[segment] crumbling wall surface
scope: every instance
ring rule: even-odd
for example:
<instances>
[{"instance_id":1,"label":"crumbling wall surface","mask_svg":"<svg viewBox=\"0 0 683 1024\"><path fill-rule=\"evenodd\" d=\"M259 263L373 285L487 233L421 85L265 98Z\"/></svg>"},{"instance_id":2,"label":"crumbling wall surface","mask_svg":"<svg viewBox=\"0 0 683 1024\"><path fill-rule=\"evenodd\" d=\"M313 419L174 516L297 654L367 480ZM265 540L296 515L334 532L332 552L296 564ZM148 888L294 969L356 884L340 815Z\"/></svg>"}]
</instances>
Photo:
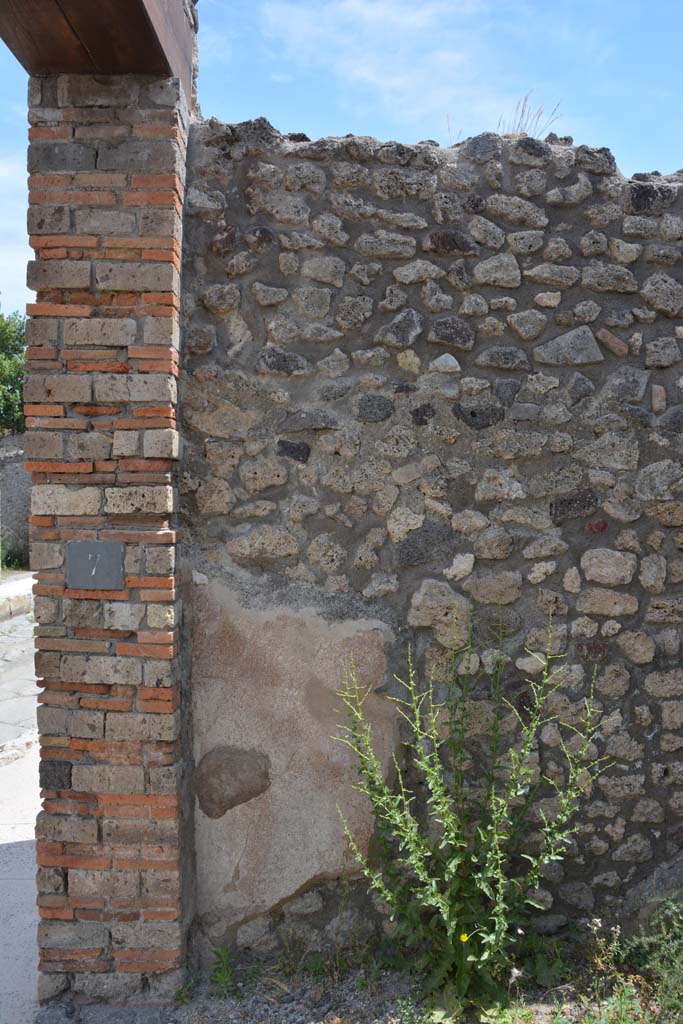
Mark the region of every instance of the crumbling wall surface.
<instances>
[{"instance_id":1,"label":"crumbling wall surface","mask_svg":"<svg viewBox=\"0 0 683 1024\"><path fill-rule=\"evenodd\" d=\"M0 437L0 550L5 554L20 555L27 565L28 557L28 524L31 478L24 468L24 437L18 433Z\"/></svg>"},{"instance_id":2,"label":"crumbling wall surface","mask_svg":"<svg viewBox=\"0 0 683 1024\"><path fill-rule=\"evenodd\" d=\"M522 700L527 679L542 663L549 612L554 616L554 651L566 654L556 707L567 722L577 720L593 674L606 721L597 746L611 764L587 796L571 859L551 874L539 926L550 929L597 906L618 911L627 892L632 910L655 877L675 877L683 817L681 625L683 621L683 399L681 392L683 205L680 176L622 178L608 150L573 146L570 140L480 136L452 149L349 137L311 142L302 136L282 137L263 120L230 127L210 120L191 131L184 262L184 466L181 501L195 574L192 684L194 696L200 925L208 936L253 943L267 939L270 923L321 912L318 884L348 865L333 803L351 801L352 764L340 760L330 736L336 658L353 637L369 683L388 685L409 626L422 662L439 675L450 655L452 614L472 612L476 638L486 649L502 622L509 659L505 692ZM561 778L557 729L546 728L538 752L544 771ZM390 719L380 719L376 735L392 736ZM371 824L359 807L357 826L369 833Z\"/></svg>"}]
</instances>

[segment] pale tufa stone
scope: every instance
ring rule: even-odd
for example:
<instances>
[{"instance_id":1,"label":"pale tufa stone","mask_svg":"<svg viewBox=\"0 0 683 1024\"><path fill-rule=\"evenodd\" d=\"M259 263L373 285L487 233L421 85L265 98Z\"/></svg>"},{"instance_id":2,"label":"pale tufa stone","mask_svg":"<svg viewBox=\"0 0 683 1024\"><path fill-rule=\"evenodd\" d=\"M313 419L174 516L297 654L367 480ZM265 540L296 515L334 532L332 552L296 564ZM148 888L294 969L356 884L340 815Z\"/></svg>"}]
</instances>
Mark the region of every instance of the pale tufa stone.
<instances>
[{"instance_id":1,"label":"pale tufa stone","mask_svg":"<svg viewBox=\"0 0 683 1024\"><path fill-rule=\"evenodd\" d=\"M458 594L445 582L427 578L412 596L408 619L409 625L416 627L430 627L434 629L437 642L450 649L460 649L466 643L469 633L469 604L465 598Z\"/></svg>"},{"instance_id":2,"label":"pale tufa stone","mask_svg":"<svg viewBox=\"0 0 683 1024\"><path fill-rule=\"evenodd\" d=\"M609 616L631 615L637 612L639 603L637 596L600 588L588 588L581 593L577 599L576 606L578 611L590 614Z\"/></svg>"},{"instance_id":3,"label":"pale tufa stone","mask_svg":"<svg viewBox=\"0 0 683 1024\"><path fill-rule=\"evenodd\" d=\"M546 664L546 655L540 652L534 652L525 656L517 658L515 662L516 668L529 675L539 675L545 670Z\"/></svg>"},{"instance_id":4,"label":"pale tufa stone","mask_svg":"<svg viewBox=\"0 0 683 1024\"><path fill-rule=\"evenodd\" d=\"M294 534L282 527L265 525L252 528L248 533L235 536L226 542L226 550L234 559L246 561L274 561L291 558L297 555L299 550L299 542Z\"/></svg>"},{"instance_id":5,"label":"pale tufa stone","mask_svg":"<svg viewBox=\"0 0 683 1024\"><path fill-rule=\"evenodd\" d=\"M484 604L504 605L511 604L519 598L521 592L522 580L521 573L514 571L504 571L482 570L474 573L463 582L462 588L478 602Z\"/></svg>"},{"instance_id":6,"label":"pale tufa stone","mask_svg":"<svg viewBox=\"0 0 683 1024\"><path fill-rule=\"evenodd\" d=\"M475 556L471 553L464 553L455 556L450 566L444 570L443 574L447 579L457 581L465 578L472 572L475 562Z\"/></svg>"},{"instance_id":7,"label":"pale tufa stone","mask_svg":"<svg viewBox=\"0 0 683 1024\"><path fill-rule=\"evenodd\" d=\"M483 502L513 500L524 498L527 494L523 485L509 470L499 470L489 469L484 471L476 486L475 493L475 500Z\"/></svg>"},{"instance_id":8,"label":"pale tufa stone","mask_svg":"<svg viewBox=\"0 0 683 1024\"><path fill-rule=\"evenodd\" d=\"M629 584L633 578L638 564L637 557L630 553L620 552L605 548L594 548L583 553L580 564L586 579L603 584L608 587Z\"/></svg>"},{"instance_id":9,"label":"pale tufa stone","mask_svg":"<svg viewBox=\"0 0 683 1024\"><path fill-rule=\"evenodd\" d=\"M653 594L658 594L662 593L665 587L667 571L667 562L664 556L656 554L652 554L643 558L640 563L639 580L644 589Z\"/></svg>"},{"instance_id":10,"label":"pale tufa stone","mask_svg":"<svg viewBox=\"0 0 683 1024\"><path fill-rule=\"evenodd\" d=\"M545 562L539 562L533 565L529 570L527 574L527 578L528 582L535 585L542 582L557 571L557 563L554 561L547 561Z\"/></svg>"},{"instance_id":11,"label":"pale tufa stone","mask_svg":"<svg viewBox=\"0 0 683 1024\"><path fill-rule=\"evenodd\" d=\"M510 254L502 254L492 257L476 265L473 272L474 281L481 285L490 285L507 288L518 288L521 284L521 273L516 258Z\"/></svg>"},{"instance_id":12,"label":"pale tufa stone","mask_svg":"<svg viewBox=\"0 0 683 1024\"><path fill-rule=\"evenodd\" d=\"M423 525L425 518L423 514L417 513L406 507L399 506L392 510L387 520L387 531L392 542L397 543L403 540L411 532L419 528Z\"/></svg>"}]
</instances>

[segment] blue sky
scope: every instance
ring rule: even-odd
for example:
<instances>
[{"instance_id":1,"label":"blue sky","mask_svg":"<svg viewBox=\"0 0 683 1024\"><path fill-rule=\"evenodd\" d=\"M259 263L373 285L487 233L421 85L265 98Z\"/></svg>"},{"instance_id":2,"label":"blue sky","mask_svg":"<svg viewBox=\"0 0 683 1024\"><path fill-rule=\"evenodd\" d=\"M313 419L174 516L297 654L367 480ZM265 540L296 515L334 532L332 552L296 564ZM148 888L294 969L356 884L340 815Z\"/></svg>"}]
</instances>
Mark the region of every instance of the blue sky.
<instances>
[{"instance_id":1,"label":"blue sky","mask_svg":"<svg viewBox=\"0 0 683 1024\"><path fill-rule=\"evenodd\" d=\"M447 145L511 119L518 101L532 89L531 105L560 108L554 131L573 135L577 142L611 147L624 174L655 169L667 173L683 167L683 105L680 72L683 6L679 0L645 3L641 0L200 0L200 97L203 114L234 122L264 115L282 132L303 131L313 137L353 132L409 142L430 138ZM25 239L26 75L4 47L0 52L3 99L0 114L0 309L7 314L31 299L24 286L25 264L30 255Z\"/></svg>"}]
</instances>

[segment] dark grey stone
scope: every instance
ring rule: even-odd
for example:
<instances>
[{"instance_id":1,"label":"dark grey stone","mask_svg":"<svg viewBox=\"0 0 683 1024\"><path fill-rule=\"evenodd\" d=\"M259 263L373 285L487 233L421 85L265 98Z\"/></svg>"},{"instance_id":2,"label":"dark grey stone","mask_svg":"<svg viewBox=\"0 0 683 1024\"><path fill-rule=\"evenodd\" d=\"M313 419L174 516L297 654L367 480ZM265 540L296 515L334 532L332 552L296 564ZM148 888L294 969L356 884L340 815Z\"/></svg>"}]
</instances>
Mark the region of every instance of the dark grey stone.
<instances>
[{"instance_id":1,"label":"dark grey stone","mask_svg":"<svg viewBox=\"0 0 683 1024\"><path fill-rule=\"evenodd\" d=\"M212 325L203 325L199 324L191 327L185 334L185 348L188 353L194 355L205 355L212 351L216 343L216 328Z\"/></svg>"},{"instance_id":2,"label":"dark grey stone","mask_svg":"<svg viewBox=\"0 0 683 1024\"><path fill-rule=\"evenodd\" d=\"M168 173L169 168L174 168L180 160L176 145L173 140L144 140L137 142L127 139L121 144L99 143L97 154L97 169L101 171L128 171L140 173ZM64 148L73 149L70 145Z\"/></svg>"},{"instance_id":3,"label":"dark grey stone","mask_svg":"<svg viewBox=\"0 0 683 1024\"><path fill-rule=\"evenodd\" d=\"M643 399L650 376L650 372L633 366L623 366L614 373L609 375L600 393L600 397L624 402L628 401L639 402Z\"/></svg>"},{"instance_id":4,"label":"dark grey stone","mask_svg":"<svg viewBox=\"0 0 683 1024\"><path fill-rule=\"evenodd\" d=\"M475 331L469 321L461 317L454 315L440 318L432 321L429 337L429 341L462 350L470 351L475 343Z\"/></svg>"},{"instance_id":5,"label":"dark grey stone","mask_svg":"<svg viewBox=\"0 0 683 1024\"><path fill-rule=\"evenodd\" d=\"M42 789L61 790L67 790L71 788L71 783L72 765L68 762L45 760L41 760L39 766L39 776L40 786Z\"/></svg>"},{"instance_id":6,"label":"dark grey stone","mask_svg":"<svg viewBox=\"0 0 683 1024\"><path fill-rule=\"evenodd\" d=\"M419 312L411 308L406 308L396 315L390 323L380 328L375 337L375 341L381 345L386 345L392 348L405 349L414 343L422 333L424 328L424 319Z\"/></svg>"},{"instance_id":7,"label":"dark grey stone","mask_svg":"<svg viewBox=\"0 0 683 1024\"><path fill-rule=\"evenodd\" d=\"M278 441L277 450L277 455L288 457L298 462L305 463L308 461L311 451L311 446L305 442L290 441L282 439Z\"/></svg>"},{"instance_id":8,"label":"dark grey stone","mask_svg":"<svg viewBox=\"0 0 683 1024\"><path fill-rule=\"evenodd\" d=\"M479 214L484 212L486 208L486 201L483 196L473 193L469 193L463 200L463 208L466 213L473 214Z\"/></svg>"},{"instance_id":9,"label":"dark grey stone","mask_svg":"<svg viewBox=\"0 0 683 1024\"><path fill-rule=\"evenodd\" d=\"M411 417L416 426L424 426L437 414L434 408L429 402L411 409Z\"/></svg>"},{"instance_id":10,"label":"dark grey stone","mask_svg":"<svg viewBox=\"0 0 683 1024\"><path fill-rule=\"evenodd\" d=\"M67 144L46 142L32 142L28 151L28 169L30 173L43 173L74 171L75 172L95 170L96 147L84 145L72 141Z\"/></svg>"},{"instance_id":11,"label":"dark grey stone","mask_svg":"<svg viewBox=\"0 0 683 1024\"><path fill-rule=\"evenodd\" d=\"M562 497L558 497L550 503L550 514L554 524L558 526L571 519L582 518L592 514L598 507L598 498L594 491L588 488L584 488Z\"/></svg>"},{"instance_id":12,"label":"dark grey stone","mask_svg":"<svg viewBox=\"0 0 683 1024\"><path fill-rule=\"evenodd\" d=\"M509 407L513 404L518 393L523 383L516 379L500 379L495 381L494 386L494 393L499 402L505 407Z\"/></svg>"},{"instance_id":13,"label":"dark grey stone","mask_svg":"<svg viewBox=\"0 0 683 1024\"><path fill-rule=\"evenodd\" d=\"M577 165L585 170L595 174L604 175L614 174L616 171L616 162L614 157L610 150L606 147L598 148L594 148L584 145L577 147L576 156Z\"/></svg>"},{"instance_id":14,"label":"dark grey stone","mask_svg":"<svg viewBox=\"0 0 683 1024\"><path fill-rule=\"evenodd\" d=\"M523 350L513 346L495 346L482 352L476 359L476 366L493 368L511 371L529 371L531 368L529 360L526 354Z\"/></svg>"},{"instance_id":15,"label":"dark grey stone","mask_svg":"<svg viewBox=\"0 0 683 1024\"><path fill-rule=\"evenodd\" d=\"M634 318L630 310L624 310L612 309L604 312L604 321L607 326L612 327L628 327L633 324Z\"/></svg>"},{"instance_id":16,"label":"dark grey stone","mask_svg":"<svg viewBox=\"0 0 683 1024\"><path fill-rule=\"evenodd\" d=\"M510 607L499 606L495 607L482 607L478 609L474 624L475 633L480 641L488 645L502 637L508 639L520 632L523 626L522 616L516 611Z\"/></svg>"},{"instance_id":17,"label":"dark grey stone","mask_svg":"<svg viewBox=\"0 0 683 1024\"><path fill-rule=\"evenodd\" d=\"M270 345L263 349L256 362L255 368L257 373L271 373L286 376L302 376L312 371L311 364L303 357L293 352Z\"/></svg>"},{"instance_id":18,"label":"dark grey stone","mask_svg":"<svg viewBox=\"0 0 683 1024\"><path fill-rule=\"evenodd\" d=\"M475 162L483 164L500 157L502 150L502 139L498 134L491 132L486 132L472 138L465 143L465 151L467 156Z\"/></svg>"},{"instance_id":19,"label":"dark grey stone","mask_svg":"<svg viewBox=\"0 0 683 1024\"><path fill-rule=\"evenodd\" d=\"M582 325L551 340L535 348L534 355L536 362L555 366L585 364L603 362L604 356L596 341L591 328L586 325Z\"/></svg>"},{"instance_id":20,"label":"dark grey stone","mask_svg":"<svg viewBox=\"0 0 683 1024\"><path fill-rule=\"evenodd\" d=\"M448 279L455 290L464 291L468 289L470 284L470 278L464 260L457 260L449 267Z\"/></svg>"},{"instance_id":21,"label":"dark grey stone","mask_svg":"<svg viewBox=\"0 0 683 1024\"><path fill-rule=\"evenodd\" d=\"M534 167L543 166L549 162L552 154L551 148L547 143L529 136L517 140L510 150L510 162Z\"/></svg>"},{"instance_id":22,"label":"dark grey stone","mask_svg":"<svg viewBox=\"0 0 683 1024\"><path fill-rule=\"evenodd\" d=\"M607 661L610 645L608 640L602 639L592 639L590 640L580 640L575 643L575 650L577 655L580 660L592 663Z\"/></svg>"},{"instance_id":23,"label":"dark grey stone","mask_svg":"<svg viewBox=\"0 0 683 1024\"><path fill-rule=\"evenodd\" d=\"M643 214L659 212L665 208L671 206L676 200L678 191L674 184L632 181L629 186L628 200L630 211L635 214Z\"/></svg>"},{"instance_id":24,"label":"dark grey stone","mask_svg":"<svg viewBox=\"0 0 683 1024\"><path fill-rule=\"evenodd\" d=\"M376 394L365 394L358 400L357 418L364 422L381 422L387 419L394 413L395 409L393 401L389 398L385 396Z\"/></svg>"},{"instance_id":25,"label":"dark grey stone","mask_svg":"<svg viewBox=\"0 0 683 1024\"><path fill-rule=\"evenodd\" d=\"M473 406L465 406L457 402L452 407L453 414L472 429L478 430L485 429L504 420L505 416L505 409L493 403Z\"/></svg>"},{"instance_id":26,"label":"dark grey stone","mask_svg":"<svg viewBox=\"0 0 683 1024\"><path fill-rule=\"evenodd\" d=\"M68 541L66 547L66 559L67 567L66 576L67 588L80 590L122 590L124 585L124 546L122 542L108 541Z\"/></svg>"},{"instance_id":27,"label":"dark grey stone","mask_svg":"<svg viewBox=\"0 0 683 1024\"><path fill-rule=\"evenodd\" d=\"M480 249L472 236L465 232L455 229L432 230L424 240L423 247L424 251L445 255L476 255Z\"/></svg>"},{"instance_id":28,"label":"dark grey stone","mask_svg":"<svg viewBox=\"0 0 683 1024\"><path fill-rule=\"evenodd\" d=\"M678 433L683 432L683 405L673 405L657 420L657 428L667 430Z\"/></svg>"},{"instance_id":29,"label":"dark grey stone","mask_svg":"<svg viewBox=\"0 0 683 1024\"><path fill-rule=\"evenodd\" d=\"M53 206L41 205L30 207L28 211L28 228L29 234L55 234L65 232L69 232L71 224L71 206Z\"/></svg>"},{"instance_id":30,"label":"dark grey stone","mask_svg":"<svg viewBox=\"0 0 683 1024\"><path fill-rule=\"evenodd\" d=\"M230 746L218 746L203 756L195 772L195 792L202 811L211 819L221 818L229 809L247 802L262 794L270 785L270 758L262 753Z\"/></svg>"},{"instance_id":31,"label":"dark grey stone","mask_svg":"<svg viewBox=\"0 0 683 1024\"><path fill-rule=\"evenodd\" d=\"M318 396L321 401L336 401L344 397L349 394L353 387L352 383L347 380L338 380L323 384L319 389Z\"/></svg>"},{"instance_id":32,"label":"dark grey stone","mask_svg":"<svg viewBox=\"0 0 683 1024\"><path fill-rule=\"evenodd\" d=\"M339 424L337 418L324 410L301 410L288 415L280 426L281 433L295 433L310 430L314 431L321 430L330 430L337 429Z\"/></svg>"},{"instance_id":33,"label":"dark grey stone","mask_svg":"<svg viewBox=\"0 0 683 1024\"><path fill-rule=\"evenodd\" d=\"M398 545L397 552L398 567L405 567L430 562L443 561L449 557L454 550L456 541L449 524L434 520L428 520L422 527L413 531Z\"/></svg>"},{"instance_id":34,"label":"dark grey stone","mask_svg":"<svg viewBox=\"0 0 683 1024\"><path fill-rule=\"evenodd\" d=\"M652 413L640 406L624 403L621 408L624 414L642 426L648 428L654 426L655 418Z\"/></svg>"},{"instance_id":35,"label":"dark grey stone","mask_svg":"<svg viewBox=\"0 0 683 1024\"><path fill-rule=\"evenodd\" d=\"M595 387L590 379L579 372L575 372L570 378L567 384L567 392L573 405L582 399L589 396L595 392Z\"/></svg>"}]
</instances>

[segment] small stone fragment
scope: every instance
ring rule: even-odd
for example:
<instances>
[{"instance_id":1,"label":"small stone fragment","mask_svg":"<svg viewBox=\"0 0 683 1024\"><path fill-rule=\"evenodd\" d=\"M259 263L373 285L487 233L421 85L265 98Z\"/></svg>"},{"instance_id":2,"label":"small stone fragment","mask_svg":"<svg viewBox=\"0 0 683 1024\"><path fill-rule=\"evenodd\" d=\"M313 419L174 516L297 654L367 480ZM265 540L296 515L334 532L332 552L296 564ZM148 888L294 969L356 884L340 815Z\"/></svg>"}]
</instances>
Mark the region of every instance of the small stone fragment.
<instances>
[{"instance_id":1,"label":"small stone fragment","mask_svg":"<svg viewBox=\"0 0 683 1024\"><path fill-rule=\"evenodd\" d=\"M521 283L521 273L516 258L510 254L502 254L492 257L476 265L473 274L474 281L481 285L491 285L506 288L518 288Z\"/></svg>"},{"instance_id":2,"label":"small stone fragment","mask_svg":"<svg viewBox=\"0 0 683 1024\"><path fill-rule=\"evenodd\" d=\"M534 357L538 363L560 366L569 365L583 365L602 362L605 358L596 341L592 331L587 325L583 325L534 348Z\"/></svg>"}]
</instances>

